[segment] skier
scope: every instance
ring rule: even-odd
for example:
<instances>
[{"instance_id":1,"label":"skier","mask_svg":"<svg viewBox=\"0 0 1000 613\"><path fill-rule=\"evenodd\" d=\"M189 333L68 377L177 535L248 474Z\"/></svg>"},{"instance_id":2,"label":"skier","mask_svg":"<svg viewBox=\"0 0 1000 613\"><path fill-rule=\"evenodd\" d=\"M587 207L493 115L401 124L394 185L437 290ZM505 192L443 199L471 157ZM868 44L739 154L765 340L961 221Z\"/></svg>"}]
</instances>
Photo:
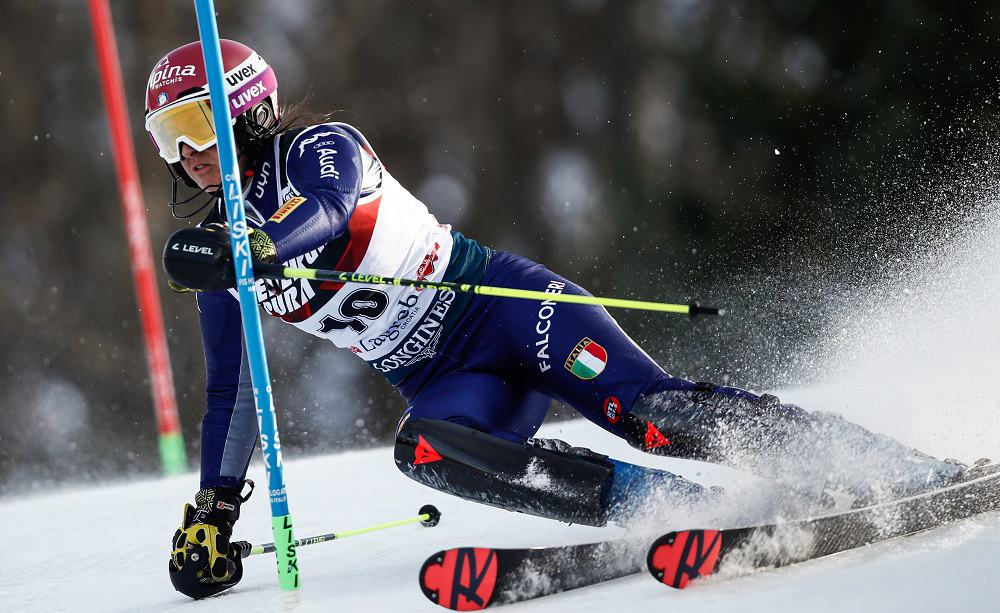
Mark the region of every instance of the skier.
<instances>
[{"instance_id":1,"label":"skier","mask_svg":"<svg viewBox=\"0 0 1000 613\"><path fill-rule=\"evenodd\" d=\"M655 490L678 504L704 495L703 486L670 473L632 465L557 440L533 438L553 398L566 403L592 422L645 452L727 464L818 491L838 489L867 500L919 491L961 478L962 464L937 460L830 414L809 413L772 396L670 376L640 348L602 307L496 298L443 291L297 280L257 281L257 301L267 313L355 353L387 378L409 403L396 431L395 460L402 473L434 488L483 503L563 521L598 525L635 516L645 497ZM360 130L335 121L302 126L279 110L276 74L259 54L238 42L223 40L222 51L227 92L239 156L253 257L258 261L398 277L522 288L556 294L588 294L581 286L526 258L486 247L443 224L391 176ZM196 290L207 369L207 405L201 432L201 487L175 535L170 566L172 576L191 568L207 593L240 580L241 568L228 540L239 513L246 470L257 441L257 423L233 277L214 128L200 43L187 44L168 53L153 67L146 93L146 128L173 176L171 207L178 218L207 211L198 227L178 231L166 248L164 265L174 288ZM222 257L211 261L169 246L193 240L219 245ZM185 555L188 542L206 548L210 555L196 562ZM180 201L178 186L193 187L196 196ZM195 210L182 215L177 207L193 201Z\"/></svg>"}]
</instances>

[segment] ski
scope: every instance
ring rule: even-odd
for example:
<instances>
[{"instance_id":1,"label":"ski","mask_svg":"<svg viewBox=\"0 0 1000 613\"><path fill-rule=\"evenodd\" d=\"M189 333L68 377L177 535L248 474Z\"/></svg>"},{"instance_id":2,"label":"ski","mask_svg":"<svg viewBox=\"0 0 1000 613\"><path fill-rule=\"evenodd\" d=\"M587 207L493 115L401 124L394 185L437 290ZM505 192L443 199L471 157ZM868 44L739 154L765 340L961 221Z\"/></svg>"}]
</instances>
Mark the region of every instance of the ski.
<instances>
[{"instance_id":1,"label":"ski","mask_svg":"<svg viewBox=\"0 0 1000 613\"><path fill-rule=\"evenodd\" d=\"M639 573L642 569L642 547L623 539L576 545L530 548L499 549L478 547L453 548L437 552L427 559L419 571L420 588L428 599L445 608L462 611L476 610L538 598Z\"/></svg>"},{"instance_id":2,"label":"ski","mask_svg":"<svg viewBox=\"0 0 1000 613\"><path fill-rule=\"evenodd\" d=\"M979 514L1000 509L1000 473L994 473L968 481L897 500L812 519L731 529L693 529L666 533L654 541L647 553L646 561L649 572L660 582L673 588L684 588L694 579L720 572L738 574L755 569L781 567L916 533Z\"/></svg>"}]
</instances>

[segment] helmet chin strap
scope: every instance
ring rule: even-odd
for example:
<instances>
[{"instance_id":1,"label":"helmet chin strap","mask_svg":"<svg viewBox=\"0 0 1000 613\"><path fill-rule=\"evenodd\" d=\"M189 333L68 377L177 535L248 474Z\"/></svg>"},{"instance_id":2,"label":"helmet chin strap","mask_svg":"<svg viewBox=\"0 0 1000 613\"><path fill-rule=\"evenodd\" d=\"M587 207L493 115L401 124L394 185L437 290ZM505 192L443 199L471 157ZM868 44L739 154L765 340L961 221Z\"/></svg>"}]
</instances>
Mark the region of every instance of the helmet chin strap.
<instances>
[{"instance_id":1,"label":"helmet chin strap","mask_svg":"<svg viewBox=\"0 0 1000 613\"><path fill-rule=\"evenodd\" d=\"M212 185L205 188L200 188L184 174L180 174L169 162L167 166L171 176L171 195L169 205L173 217L177 219L187 219L198 214L210 206L222 196L221 185ZM198 190L193 194L184 200L178 200L178 182L183 182L188 186ZM204 200L195 206L190 212L178 213L178 208L191 202L202 196L206 196Z\"/></svg>"}]
</instances>

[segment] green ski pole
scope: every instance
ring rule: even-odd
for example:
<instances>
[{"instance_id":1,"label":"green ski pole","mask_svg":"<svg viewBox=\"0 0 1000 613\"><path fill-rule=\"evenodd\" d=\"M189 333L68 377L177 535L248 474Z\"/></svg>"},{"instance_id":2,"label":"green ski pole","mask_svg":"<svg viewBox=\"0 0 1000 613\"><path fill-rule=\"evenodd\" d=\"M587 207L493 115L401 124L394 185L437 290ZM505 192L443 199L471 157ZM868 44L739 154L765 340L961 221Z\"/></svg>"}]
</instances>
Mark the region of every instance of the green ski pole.
<instances>
[{"instance_id":1,"label":"green ski pole","mask_svg":"<svg viewBox=\"0 0 1000 613\"><path fill-rule=\"evenodd\" d=\"M421 289L449 290L457 292L516 299L523 299L633 309L681 314L693 317L700 315L725 315L724 309L702 306L697 301L687 304L676 304L646 301L568 294L557 294L540 291L480 285L462 284L451 282L419 280L329 270L287 267L280 265L254 262L254 271L260 278L285 279L299 278L317 281L349 282L362 284L406 286Z\"/></svg>"}]
</instances>

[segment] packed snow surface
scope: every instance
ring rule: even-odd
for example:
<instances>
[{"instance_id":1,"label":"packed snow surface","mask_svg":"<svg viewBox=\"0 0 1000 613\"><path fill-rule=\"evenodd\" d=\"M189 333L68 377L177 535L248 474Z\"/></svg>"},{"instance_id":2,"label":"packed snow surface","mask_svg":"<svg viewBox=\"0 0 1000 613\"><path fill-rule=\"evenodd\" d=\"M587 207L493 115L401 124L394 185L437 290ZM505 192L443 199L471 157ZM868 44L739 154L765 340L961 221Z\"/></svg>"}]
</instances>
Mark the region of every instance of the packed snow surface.
<instances>
[{"instance_id":1,"label":"packed snow surface","mask_svg":"<svg viewBox=\"0 0 1000 613\"><path fill-rule=\"evenodd\" d=\"M168 542L179 521L183 502L191 498L198 481L193 474L176 478L128 483L5 502L0 508L8 554L0 567L0 605L6 611L273 611L283 607L272 556L258 556L246 560L244 581L227 593L195 603L174 591L167 577ZM412 516L422 504L433 503L444 513L436 528L409 526L299 549L302 584L300 611L441 611L426 599L417 585L417 572L426 557L441 548L466 545L529 546L594 541L616 533L616 529L571 526L482 506L430 490L402 476L394 466L390 448L287 461L286 476L298 538ZM607 611L621 606L637 610L730 611L927 611L938 610L989 611L1000 599L1000 584L993 580L1000 557L1000 514L990 514L920 535L784 569L730 579L709 580L683 591L670 591L645 574L509 607L521 611ZM694 479L723 484L734 477L731 471L690 462L663 460L633 452L623 443L584 421L550 425L545 432L630 459L670 467ZM235 535L255 543L272 541L267 499L260 491L245 507ZM250 475L263 484L263 467L254 465ZM686 526L664 525L664 530Z\"/></svg>"}]
</instances>

